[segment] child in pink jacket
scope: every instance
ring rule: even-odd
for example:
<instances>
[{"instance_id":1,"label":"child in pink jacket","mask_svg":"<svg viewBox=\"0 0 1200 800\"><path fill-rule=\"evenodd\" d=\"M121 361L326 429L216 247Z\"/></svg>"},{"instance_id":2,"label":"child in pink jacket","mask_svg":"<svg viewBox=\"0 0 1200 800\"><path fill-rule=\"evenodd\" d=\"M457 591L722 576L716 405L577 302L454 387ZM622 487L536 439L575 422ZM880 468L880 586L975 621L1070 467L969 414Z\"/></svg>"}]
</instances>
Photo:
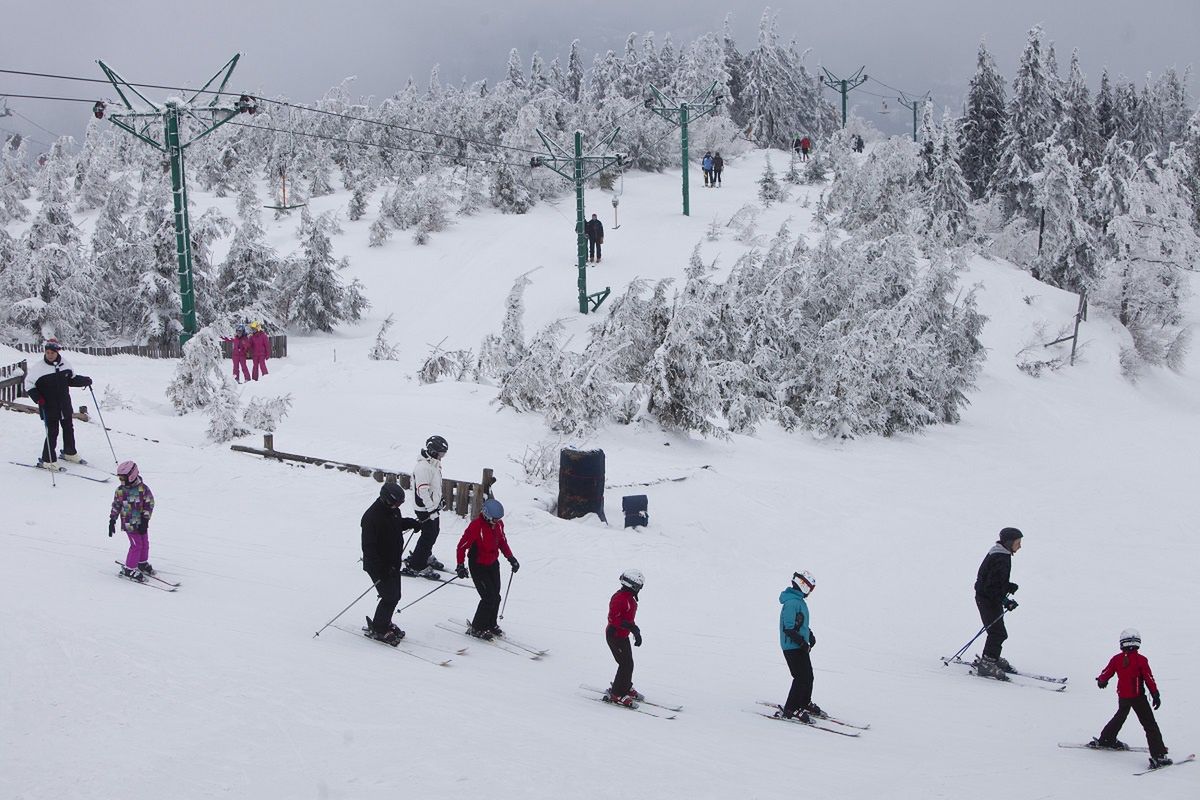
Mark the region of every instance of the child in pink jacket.
<instances>
[{"instance_id":1,"label":"child in pink jacket","mask_svg":"<svg viewBox=\"0 0 1200 800\"><path fill-rule=\"evenodd\" d=\"M253 362L253 380L258 381L260 372L264 376L268 374L266 363L270 355L271 344L268 336L260 323L256 321L249 325L254 332L250 337L250 346Z\"/></svg>"},{"instance_id":2,"label":"child in pink jacket","mask_svg":"<svg viewBox=\"0 0 1200 800\"><path fill-rule=\"evenodd\" d=\"M222 341L230 342L232 348L233 376L238 383L251 380L251 376L245 360L252 347L252 339L247 334L247 330L245 324L238 324L235 329L235 334L234 338L222 337Z\"/></svg>"}]
</instances>

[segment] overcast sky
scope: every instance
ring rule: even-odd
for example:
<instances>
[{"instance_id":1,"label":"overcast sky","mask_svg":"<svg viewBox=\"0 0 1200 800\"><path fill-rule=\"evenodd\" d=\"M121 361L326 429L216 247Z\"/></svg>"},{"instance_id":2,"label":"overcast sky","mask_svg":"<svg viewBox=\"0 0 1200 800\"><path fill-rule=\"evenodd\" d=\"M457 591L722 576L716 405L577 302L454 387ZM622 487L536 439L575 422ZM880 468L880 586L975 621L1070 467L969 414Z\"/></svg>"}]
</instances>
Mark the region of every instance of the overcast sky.
<instances>
[{"instance_id":1,"label":"overcast sky","mask_svg":"<svg viewBox=\"0 0 1200 800\"><path fill-rule=\"evenodd\" d=\"M375 0L209 0L179 4L157 0L59 1L50 12L38 4L5 0L0 13L0 68L102 78L95 61L101 58L130 81L199 86L236 52L242 56L230 87L266 95L284 94L296 102L311 101L347 76L356 76L356 93L379 97L401 88L410 74L423 84L436 63L444 83L498 77L504 72L509 49L517 46L525 63L536 49L548 62L556 55L565 56L573 39L579 38L588 66L595 51L621 50L628 32L655 32L658 43L668 31L678 46L707 31L720 31L732 0L568 0L564 2L453 0L406 2ZM1102 68L1139 79L1173 65L1181 71L1194 60L1200 38L1199 0L990 0L860 0L837 2L773 2L782 36L810 49L809 68L824 65L837 74L850 74L863 65L870 76L915 94L931 89L938 103L957 105L972 73L979 40L984 39L1010 80L1030 26L1040 23L1056 45L1061 68L1065 71L1073 47L1079 49L1084 70L1095 87ZM12 115L0 119L0 127L48 142L51 132L79 136L91 112L85 104L9 99ZM0 92L92 98L113 95L110 87L0 74ZM732 19L735 39L742 53L753 48L763 5L740 4ZM900 120L879 114L881 98L853 94L858 113L892 129ZM869 82L862 89L889 96L893 91Z\"/></svg>"}]
</instances>

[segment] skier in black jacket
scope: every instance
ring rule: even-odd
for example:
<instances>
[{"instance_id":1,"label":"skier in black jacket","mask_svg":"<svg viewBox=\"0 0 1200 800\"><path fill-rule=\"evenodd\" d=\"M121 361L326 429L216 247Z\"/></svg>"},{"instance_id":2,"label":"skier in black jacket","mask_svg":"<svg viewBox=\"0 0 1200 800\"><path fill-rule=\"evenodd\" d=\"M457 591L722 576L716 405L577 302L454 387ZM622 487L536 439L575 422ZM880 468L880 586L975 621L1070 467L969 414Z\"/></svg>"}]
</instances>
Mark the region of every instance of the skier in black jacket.
<instances>
[{"instance_id":1,"label":"skier in black jacket","mask_svg":"<svg viewBox=\"0 0 1200 800\"><path fill-rule=\"evenodd\" d=\"M1000 655L1003 644L1007 637L1003 614L1018 607L1017 602L1007 596L1016 592L1019 585L1010 581L1010 574L1012 557L1021 547L1023 535L1019 528L1007 527L1000 531L998 540L988 552L979 567L975 584L975 600L983 624L987 626L987 636L981 659L975 663L976 673L982 676L1002 680L1008 680L1006 673L1016 672L1011 664Z\"/></svg>"},{"instance_id":2,"label":"skier in black jacket","mask_svg":"<svg viewBox=\"0 0 1200 800\"><path fill-rule=\"evenodd\" d=\"M42 453L37 465L55 472L62 469L57 463L57 442L60 425L63 433L63 447L62 454L65 460L78 463L82 461L76 450L73 426L72 405L69 387L91 387L92 381L89 377L75 374L72 368L60 354L61 346L56 339L52 338L45 342L43 359L35 360L29 365L24 384L26 395L38 404L40 416L44 422L44 439Z\"/></svg>"},{"instance_id":3,"label":"skier in black jacket","mask_svg":"<svg viewBox=\"0 0 1200 800\"><path fill-rule=\"evenodd\" d=\"M387 482L382 486L379 496L361 517L363 568L375 583L380 598L371 625L370 636L394 647L406 634L390 620L401 597L400 572L404 547L404 531L420 528L416 520L402 516L400 507L404 501L404 490L398 484Z\"/></svg>"}]
</instances>

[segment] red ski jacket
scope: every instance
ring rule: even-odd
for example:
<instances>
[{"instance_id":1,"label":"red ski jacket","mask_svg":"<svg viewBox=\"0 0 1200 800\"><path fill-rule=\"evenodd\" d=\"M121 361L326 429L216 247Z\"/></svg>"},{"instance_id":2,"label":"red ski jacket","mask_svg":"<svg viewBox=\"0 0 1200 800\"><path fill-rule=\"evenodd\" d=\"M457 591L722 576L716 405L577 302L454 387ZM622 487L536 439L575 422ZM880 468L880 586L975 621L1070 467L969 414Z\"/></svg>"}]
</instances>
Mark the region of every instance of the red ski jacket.
<instances>
[{"instance_id":1,"label":"red ski jacket","mask_svg":"<svg viewBox=\"0 0 1200 800\"><path fill-rule=\"evenodd\" d=\"M624 587L615 593L610 600L608 619L608 626L612 627L616 636L626 638L630 637L630 631L624 627L624 623L634 623L638 604L637 596L630 590Z\"/></svg>"},{"instance_id":2,"label":"red ski jacket","mask_svg":"<svg viewBox=\"0 0 1200 800\"><path fill-rule=\"evenodd\" d=\"M1147 659L1135 650L1130 652L1122 652L1114 655L1097 678L1098 681L1108 681L1114 674L1118 677L1117 690L1118 697L1124 699L1134 698L1143 695L1143 686L1153 695L1159 693Z\"/></svg>"},{"instance_id":3,"label":"red ski jacket","mask_svg":"<svg viewBox=\"0 0 1200 800\"><path fill-rule=\"evenodd\" d=\"M466 563L466 556L469 550L472 562L482 566L486 566L497 563L500 551L510 560L514 557L506 539L502 519L490 524L480 515L468 525L457 546L457 563L462 564Z\"/></svg>"}]
</instances>

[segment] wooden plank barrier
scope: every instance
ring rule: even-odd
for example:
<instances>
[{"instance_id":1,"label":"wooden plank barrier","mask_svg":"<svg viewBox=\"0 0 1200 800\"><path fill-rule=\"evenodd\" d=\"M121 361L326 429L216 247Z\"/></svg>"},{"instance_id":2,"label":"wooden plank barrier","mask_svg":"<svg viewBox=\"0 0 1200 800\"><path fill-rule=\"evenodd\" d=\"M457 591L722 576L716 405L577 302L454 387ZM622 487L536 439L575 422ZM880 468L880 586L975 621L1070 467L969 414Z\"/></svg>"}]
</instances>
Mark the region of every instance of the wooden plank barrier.
<instances>
[{"instance_id":1,"label":"wooden plank barrier","mask_svg":"<svg viewBox=\"0 0 1200 800\"><path fill-rule=\"evenodd\" d=\"M354 473L366 477L371 477L378 482L394 481L410 492L412 488L412 476L408 473L364 466L336 460L284 452L274 449L273 434L265 434L264 447L258 448L235 444L229 447L233 451L251 454L282 461L291 461ZM483 503L490 495L490 487L496 482L492 468L484 468L480 482L443 479L442 485L445 507L460 517L475 518L480 512Z\"/></svg>"}]
</instances>

